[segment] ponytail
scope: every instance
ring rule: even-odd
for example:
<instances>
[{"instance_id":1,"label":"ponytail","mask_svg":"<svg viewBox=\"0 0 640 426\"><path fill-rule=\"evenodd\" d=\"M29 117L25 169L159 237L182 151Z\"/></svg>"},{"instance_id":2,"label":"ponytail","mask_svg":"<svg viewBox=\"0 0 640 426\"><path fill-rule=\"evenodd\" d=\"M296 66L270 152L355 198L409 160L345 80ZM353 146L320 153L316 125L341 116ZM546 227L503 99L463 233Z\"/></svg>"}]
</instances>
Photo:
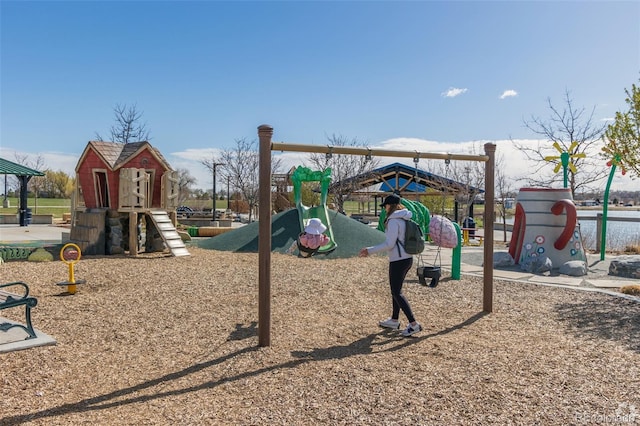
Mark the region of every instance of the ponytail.
<instances>
[{"instance_id":1,"label":"ponytail","mask_svg":"<svg viewBox=\"0 0 640 426\"><path fill-rule=\"evenodd\" d=\"M387 223L390 217L395 211L400 210L406 208L401 204L390 204L391 207L385 219L385 230L387 227Z\"/></svg>"}]
</instances>

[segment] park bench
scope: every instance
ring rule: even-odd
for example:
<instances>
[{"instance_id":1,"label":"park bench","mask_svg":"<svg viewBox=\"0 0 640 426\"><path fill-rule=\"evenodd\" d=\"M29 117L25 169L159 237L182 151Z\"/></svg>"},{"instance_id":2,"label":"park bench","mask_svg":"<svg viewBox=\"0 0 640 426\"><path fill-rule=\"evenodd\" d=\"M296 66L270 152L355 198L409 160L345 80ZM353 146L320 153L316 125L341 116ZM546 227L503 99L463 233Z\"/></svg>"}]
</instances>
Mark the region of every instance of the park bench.
<instances>
[{"instance_id":1,"label":"park bench","mask_svg":"<svg viewBox=\"0 0 640 426\"><path fill-rule=\"evenodd\" d=\"M29 335L26 339L36 338L36 334L33 328L31 320L31 308L37 306L37 299L29 295L29 289L26 283L22 282L12 282L10 283L0 284L0 310L16 307L23 306L25 307L26 326L20 324L8 322L0 324L0 331L7 331L16 327L23 329ZM17 294L14 292L14 288L18 288L21 294ZM12 292L7 291L4 289L11 289Z\"/></svg>"},{"instance_id":2,"label":"park bench","mask_svg":"<svg viewBox=\"0 0 640 426\"><path fill-rule=\"evenodd\" d=\"M480 234L476 228L462 228L463 235L462 236L463 242L463 246L467 246L471 245L470 241L473 239L474 240L479 244L477 245L482 245L484 237L484 236ZM473 238L471 238L471 235L473 235Z\"/></svg>"}]
</instances>

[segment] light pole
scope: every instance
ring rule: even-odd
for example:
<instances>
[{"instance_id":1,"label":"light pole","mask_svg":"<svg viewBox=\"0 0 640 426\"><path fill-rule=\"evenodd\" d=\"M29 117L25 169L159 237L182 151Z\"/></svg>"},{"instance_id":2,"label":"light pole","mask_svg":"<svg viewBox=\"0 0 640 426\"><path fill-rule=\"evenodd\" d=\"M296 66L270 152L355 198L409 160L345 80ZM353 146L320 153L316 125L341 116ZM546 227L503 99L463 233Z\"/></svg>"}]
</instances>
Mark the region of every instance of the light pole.
<instances>
[{"instance_id":1,"label":"light pole","mask_svg":"<svg viewBox=\"0 0 640 426\"><path fill-rule=\"evenodd\" d=\"M212 220L215 221L216 219L216 170L217 166L222 166L226 164L222 163L219 163L213 162L212 166L213 176L213 201Z\"/></svg>"},{"instance_id":2,"label":"light pole","mask_svg":"<svg viewBox=\"0 0 640 426\"><path fill-rule=\"evenodd\" d=\"M7 174L5 174L4 177L4 193L3 208L8 208L9 206L8 200L7 197Z\"/></svg>"},{"instance_id":3,"label":"light pole","mask_svg":"<svg viewBox=\"0 0 640 426\"><path fill-rule=\"evenodd\" d=\"M231 211L230 206L230 177L231 176L227 175L227 210Z\"/></svg>"}]
</instances>

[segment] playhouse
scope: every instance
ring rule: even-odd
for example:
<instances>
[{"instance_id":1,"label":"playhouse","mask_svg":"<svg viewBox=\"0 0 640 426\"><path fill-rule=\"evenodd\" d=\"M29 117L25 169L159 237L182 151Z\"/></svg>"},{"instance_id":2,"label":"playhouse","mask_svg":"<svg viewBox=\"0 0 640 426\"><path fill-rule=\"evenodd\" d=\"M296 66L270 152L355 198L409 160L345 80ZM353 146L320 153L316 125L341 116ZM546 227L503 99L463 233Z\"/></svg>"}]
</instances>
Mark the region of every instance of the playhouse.
<instances>
[{"instance_id":1,"label":"playhouse","mask_svg":"<svg viewBox=\"0 0 640 426\"><path fill-rule=\"evenodd\" d=\"M89 141L76 166L76 186L72 204L73 215L70 240L81 248L85 254L118 254L126 251L136 256L143 242L145 251L161 251L168 248L175 257L189 254L175 228L178 193L177 172L173 170L159 151L146 141L125 144L105 141Z\"/></svg>"}]
</instances>

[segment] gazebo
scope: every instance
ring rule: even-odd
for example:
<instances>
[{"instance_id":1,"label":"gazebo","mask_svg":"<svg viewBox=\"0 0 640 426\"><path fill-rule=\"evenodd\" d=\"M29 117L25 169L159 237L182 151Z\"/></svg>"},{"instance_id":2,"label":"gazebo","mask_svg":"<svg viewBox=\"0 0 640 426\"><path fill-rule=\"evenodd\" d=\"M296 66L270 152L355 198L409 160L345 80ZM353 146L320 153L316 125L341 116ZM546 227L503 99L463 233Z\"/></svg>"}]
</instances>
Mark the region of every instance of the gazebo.
<instances>
[{"instance_id":1,"label":"gazebo","mask_svg":"<svg viewBox=\"0 0 640 426\"><path fill-rule=\"evenodd\" d=\"M382 198L390 193L394 193L409 198L414 198L427 193L429 188L439 193L445 193L456 194L462 192L480 194L486 192L482 189L474 187L463 183L400 163L394 163L354 176L340 182L336 182L330 187L344 185L358 188L358 193L374 196L377 216L377 201L378 197ZM458 201L455 200L455 219L457 222ZM469 207L469 215L473 218L473 202Z\"/></svg>"},{"instance_id":2,"label":"gazebo","mask_svg":"<svg viewBox=\"0 0 640 426\"><path fill-rule=\"evenodd\" d=\"M28 226L31 216L31 211L27 207L27 186L30 179L35 176L44 176L44 173L4 159L0 157L0 174L9 175L15 175L18 179L20 183L19 210L19 222L20 226ZM5 198L6 196L6 184L5 186Z\"/></svg>"}]
</instances>

